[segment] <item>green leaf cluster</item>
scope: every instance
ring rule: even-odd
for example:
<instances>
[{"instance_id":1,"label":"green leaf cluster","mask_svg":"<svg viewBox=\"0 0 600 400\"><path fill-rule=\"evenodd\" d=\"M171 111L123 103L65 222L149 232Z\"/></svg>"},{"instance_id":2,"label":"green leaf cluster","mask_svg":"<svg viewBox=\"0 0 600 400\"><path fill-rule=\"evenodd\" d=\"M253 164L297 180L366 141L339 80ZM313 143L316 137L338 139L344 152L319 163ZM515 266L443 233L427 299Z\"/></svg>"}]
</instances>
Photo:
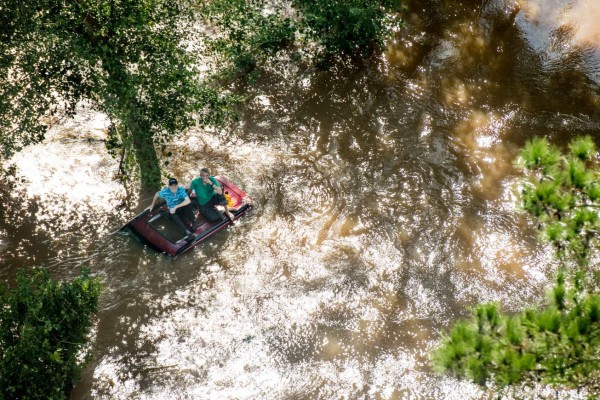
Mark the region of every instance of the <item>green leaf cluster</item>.
<instances>
[{"instance_id":1,"label":"green leaf cluster","mask_svg":"<svg viewBox=\"0 0 600 400\"><path fill-rule=\"evenodd\" d=\"M100 284L96 279L91 278L85 269L81 276L68 283L55 281L51 279L47 270L39 269L28 275L22 269L18 274L16 287L12 289L2 286L0 290L1 307L0 312L0 399L66 399L82 368L90 358L89 353L82 354L92 325L91 314L97 313Z\"/></svg>"},{"instance_id":2,"label":"green leaf cluster","mask_svg":"<svg viewBox=\"0 0 600 400\"><path fill-rule=\"evenodd\" d=\"M200 10L200 14L205 21L217 30L216 35L207 36L205 40L208 54L218 59L219 69L214 75L220 78L232 79L242 76L248 76L252 81L257 77L260 66L265 64L281 50L289 47L294 43L296 28L291 18L283 16L281 8L276 7L269 11L267 2L263 0L213 0L204 5Z\"/></svg>"},{"instance_id":3,"label":"green leaf cluster","mask_svg":"<svg viewBox=\"0 0 600 400\"><path fill-rule=\"evenodd\" d=\"M214 33L206 35L207 52L209 56L218 60L218 71L214 74L219 78L231 79L241 77L248 77L251 83L258 77L262 66L270 65L276 54L281 51L286 51L295 59L301 58L299 48L311 57L323 62L336 55L357 55L365 57L371 55L374 50L381 48L384 43L401 24L400 14L404 9L404 1L382 0L375 1L355 0L294 0L288 8L278 7L264 0L211 0L203 3L200 12L207 24L215 29ZM317 44L311 52L306 50L308 42Z\"/></svg>"},{"instance_id":4,"label":"green leaf cluster","mask_svg":"<svg viewBox=\"0 0 600 400\"><path fill-rule=\"evenodd\" d=\"M400 27L401 23L399 16L404 10L404 2L399 0L295 0L291 3L300 13L300 30L324 47L322 56L326 58L335 54L358 54L364 56L370 55L374 50L382 47L386 39L390 37L394 30Z\"/></svg>"},{"instance_id":5,"label":"green leaf cluster","mask_svg":"<svg viewBox=\"0 0 600 400\"><path fill-rule=\"evenodd\" d=\"M537 219L543 237L555 246L559 255L575 259L581 264L586 264L591 250L596 244L596 234L600 226L598 215L600 196L600 177L597 171L598 154L594 143L589 136L575 138L568 146L568 151L564 154L555 146L551 145L545 138L536 138L526 143L517 163L526 173L522 195L522 207Z\"/></svg>"},{"instance_id":6,"label":"green leaf cluster","mask_svg":"<svg viewBox=\"0 0 600 400\"><path fill-rule=\"evenodd\" d=\"M439 371L470 380L481 385L493 384L500 387L518 384L544 383L567 388L584 388L591 394L600 395L600 294L586 292L582 272L575 275L570 285L566 285L564 274L560 273L550 296L550 304L541 310L530 309L515 315L501 314L496 304L485 304L476 306L470 319L456 322L448 335L443 337L440 345L433 353L434 364Z\"/></svg>"}]
</instances>

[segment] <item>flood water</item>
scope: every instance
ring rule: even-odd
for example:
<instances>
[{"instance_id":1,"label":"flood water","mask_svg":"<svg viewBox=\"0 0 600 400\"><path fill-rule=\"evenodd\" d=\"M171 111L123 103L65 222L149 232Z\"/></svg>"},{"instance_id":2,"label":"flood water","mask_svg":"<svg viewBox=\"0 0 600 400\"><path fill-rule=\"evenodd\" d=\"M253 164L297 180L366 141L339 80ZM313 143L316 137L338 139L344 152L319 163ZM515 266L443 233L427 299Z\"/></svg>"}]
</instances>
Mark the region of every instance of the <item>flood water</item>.
<instances>
[{"instance_id":1,"label":"flood water","mask_svg":"<svg viewBox=\"0 0 600 400\"><path fill-rule=\"evenodd\" d=\"M45 143L28 148L11 159L16 178L3 187L0 229L0 279L11 280L19 267L47 266L57 278L73 278L84 264L102 279L104 287L91 346L94 358L73 392L72 399L478 399L492 396L468 383L433 374L428 357L440 334L477 302L498 301L509 312L542 301L555 271L551 251L538 243L531 220L518 211L518 173L511 164L527 139L544 134L559 145L584 132L600 140L600 0L444 1L413 2L406 27L377 61L337 63L325 71L291 63L266 73L250 91L254 97L242 111L240 124L226 133L192 131L176 139L169 150L174 153L167 170L188 183L203 165L227 176L255 199L256 208L242 221L173 261L118 232L120 225L151 203L148 195L126 188L115 177L119 162L108 155L102 142L108 121L84 108L75 119L56 124Z\"/></svg>"}]
</instances>

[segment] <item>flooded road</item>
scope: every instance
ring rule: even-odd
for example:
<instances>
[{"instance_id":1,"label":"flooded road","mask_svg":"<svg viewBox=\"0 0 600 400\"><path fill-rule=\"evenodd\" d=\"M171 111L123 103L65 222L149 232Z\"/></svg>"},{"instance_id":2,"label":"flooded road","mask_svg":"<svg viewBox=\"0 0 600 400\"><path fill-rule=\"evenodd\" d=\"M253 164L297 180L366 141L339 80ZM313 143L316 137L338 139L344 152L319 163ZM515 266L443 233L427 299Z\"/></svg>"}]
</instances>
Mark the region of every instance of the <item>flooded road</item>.
<instances>
[{"instance_id":1,"label":"flooded road","mask_svg":"<svg viewBox=\"0 0 600 400\"><path fill-rule=\"evenodd\" d=\"M581 132L600 139L600 33L595 22L600 18L599 1L520 1L449 1L413 2L407 24L380 59L361 64L339 62L326 71L291 64L265 74L252 90L252 100L241 112L241 123L228 133L191 131L173 141L168 171L188 183L204 165L229 178L253 197L257 207L239 223L173 261L118 232L122 223L148 205L151 199L121 185L115 177L119 162L107 155L102 140L108 121L83 109L76 120L55 125L46 143L27 148L11 160L16 178L3 187L0 232L0 276L12 280L18 267L47 266L57 278L72 278L83 263L103 279L104 289L92 344L94 357L71 396L75 399L478 399L490 396L473 385L433 374L427 357L439 335L478 301L499 301L508 312L542 301L554 271L551 252L537 242L531 221L518 211L518 174L511 165L521 146L534 135L546 135L559 144Z\"/></svg>"}]
</instances>

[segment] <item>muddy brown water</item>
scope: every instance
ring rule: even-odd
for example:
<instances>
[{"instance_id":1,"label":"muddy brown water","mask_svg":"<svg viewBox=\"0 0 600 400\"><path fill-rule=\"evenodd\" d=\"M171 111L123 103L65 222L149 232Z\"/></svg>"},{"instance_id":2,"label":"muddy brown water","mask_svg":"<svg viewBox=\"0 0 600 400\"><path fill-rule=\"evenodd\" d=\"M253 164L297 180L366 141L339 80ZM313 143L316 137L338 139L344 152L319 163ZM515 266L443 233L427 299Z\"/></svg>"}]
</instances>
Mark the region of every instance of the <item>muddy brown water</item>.
<instances>
[{"instance_id":1,"label":"muddy brown water","mask_svg":"<svg viewBox=\"0 0 600 400\"><path fill-rule=\"evenodd\" d=\"M118 162L106 154L102 140L107 121L83 108L75 119L55 125L45 143L27 148L10 160L17 175L3 188L0 229L0 276L9 281L19 267L47 266L57 278L71 278L84 263L103 281L104 288L91 347L95 357L73 391L72 399L477 399L491 396L471 384L433 374L427 357L440 335L475 302L498 301L510 312L543 300L554 270L550 250L538 243L530 220L518 211L518 174L512 163L520 147L533 135L546 135L559 144L576 134L587 133L600 140L600 33L595 22L600 18L600 4L597 0L493 2L415 1L406 26L379 59L363 63L338 63L324 71L291 63L265 74L252 91L254 98L242 112L240 125L226 133L192 131L174 140L170 172L188 182L202 165L226 175L253 196L257 208L240 223L173 261L118 232L119 225L151 202L135 190L126 190L114 177Z\"/></svg>"}]
</instances>

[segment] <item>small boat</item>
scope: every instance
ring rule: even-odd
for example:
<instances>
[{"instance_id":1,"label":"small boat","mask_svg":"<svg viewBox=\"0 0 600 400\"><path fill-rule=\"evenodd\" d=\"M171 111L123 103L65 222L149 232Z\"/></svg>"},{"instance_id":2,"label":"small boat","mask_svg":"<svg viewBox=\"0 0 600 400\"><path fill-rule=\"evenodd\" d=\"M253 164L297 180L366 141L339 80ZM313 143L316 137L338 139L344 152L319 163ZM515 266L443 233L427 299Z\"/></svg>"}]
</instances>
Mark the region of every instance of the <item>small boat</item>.
<instances>
[{"instance_id":1,"label":"small boat","mask_svg":"<svg viewBox=\"0 0 600 400\"><path fill-rule=\"evenodd\" d=\"M179 230L175 224L168 217L169 211L165 202L154 206L153 210L145 210L126 223L120 231L129 231L143 242L154 248L167 254L171 257L175 257L191 249L219 231L233 223L225 215L222 220L212 221L207 221L198 209L194 211L198 224L198 228L193 233L194 238L191 240ZM253 207L252 199L243 191L224 176L215 176L225 193L231 198L232 207L238 211L232 212L235 221L248 213Z\"/></svg>"}]
</instances>

